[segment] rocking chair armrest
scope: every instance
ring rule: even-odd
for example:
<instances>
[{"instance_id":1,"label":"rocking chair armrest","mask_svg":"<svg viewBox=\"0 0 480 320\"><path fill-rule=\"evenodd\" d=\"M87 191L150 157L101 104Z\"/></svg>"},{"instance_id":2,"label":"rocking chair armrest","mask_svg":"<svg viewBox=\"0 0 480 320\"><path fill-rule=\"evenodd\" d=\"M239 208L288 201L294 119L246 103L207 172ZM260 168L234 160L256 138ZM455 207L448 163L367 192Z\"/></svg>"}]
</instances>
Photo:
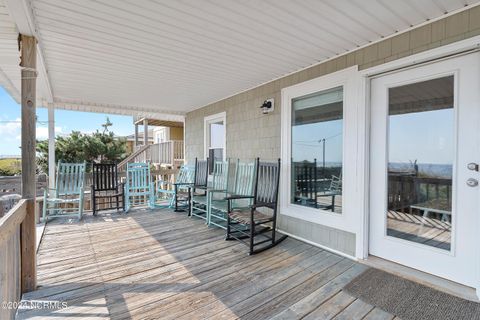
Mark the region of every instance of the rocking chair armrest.
<instances>
[{"instance_id":1,"label":"rocking chair armrest","mask_svg":"<svg viewBox=\"0 0 480 320\"><path fill-rule=\"evenodd\" d=\"M226 197L225 196L225 200L229 200L246 199L253 199L254 197L254 196L238 195L230 195Z\"/></svg>"},{"instance_id":2,"label":"rocking chair armrest","mask_svg":"<svg viewBox=\"0 0 480 320\"><path fill-rule=\"evenodd\" d=\"M178 182L174 183L172 183L172 185L179 186L193 186L193 183L187 182L182 182L184 183L180 182L176 183Z\"/></svg>"},{"instance_id":3,"label":"rocking chair armrest","mask_svg":"<svg viewBox=\"0 0 480 320\"><path fill-rule=\"evenodd\" d=\"M208 189L206 190L210 193L224 193L227 191L224 189Z\"/></svg>"}]
</instances>

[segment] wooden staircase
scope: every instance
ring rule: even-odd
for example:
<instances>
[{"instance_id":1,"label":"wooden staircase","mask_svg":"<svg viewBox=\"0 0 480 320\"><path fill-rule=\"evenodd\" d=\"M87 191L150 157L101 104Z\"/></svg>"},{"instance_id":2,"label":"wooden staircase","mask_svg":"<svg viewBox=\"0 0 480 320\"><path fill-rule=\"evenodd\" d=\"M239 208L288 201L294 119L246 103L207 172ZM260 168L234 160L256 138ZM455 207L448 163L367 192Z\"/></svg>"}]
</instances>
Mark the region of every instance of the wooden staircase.
<instances>
[{"instance_id":1,"label":"wooden staircase","mask_svg":"<svg viewBox=\"0 0 480 320\"><path fill-rule=\"evenodd\" d=\"M129 156L118 164L118 171L125 171L128 163L137 162L147 162L153 164L164 165L174 167L181 165L184 161L184 140L171 140L164 142L141 146Z\"/></svg>"}]
</instances>

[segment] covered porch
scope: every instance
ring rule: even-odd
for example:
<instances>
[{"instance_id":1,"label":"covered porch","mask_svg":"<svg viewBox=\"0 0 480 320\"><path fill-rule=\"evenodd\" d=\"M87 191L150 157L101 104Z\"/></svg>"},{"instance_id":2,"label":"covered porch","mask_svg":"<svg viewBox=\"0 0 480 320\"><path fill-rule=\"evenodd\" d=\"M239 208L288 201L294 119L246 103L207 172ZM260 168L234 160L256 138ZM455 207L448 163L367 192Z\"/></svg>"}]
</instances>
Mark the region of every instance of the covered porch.
<instances>
[{"instance_id":1,"label":"covered porch","mask_svg":"<svg viewBox=\"0 0 480 320\"><path fill-rule=\"evenodd\" d=\"M100 318L127 319L131 318L326 319L392 319L396 317L345 292L344 287L377 258L412 269L428 278L429 287L439 279L473 301L480 296L478 257L478 195L467 190L478 186L478 156L466 131L450 132L456 164L447 163L448 184L463 189L457 194L435 188L443 198L457 197L446 210L432 212L428 197L406 203L402 191L394 194L400 205L389 211L382 207L386 202L374 195L389 196L384 169L388 142L375 143L372 137L387 137L388 107L400 104L388 102L384 88L406 82L400 95L409 97L401 107L405 114L431 111L432 100L439 110L462 108L462 127L477 133L477 118L478 90L472 90L480 81L480 0L383 1L263 1L259 6L254 2L224 1L106 1L0 0L0 83L22 107L22 201L0 220L0 246L1 298L13 306L0 312L7 318ZM94 217L88 212L81 221L56 219L47 224L38 252L35 245L36 106L49 108L50 185L55 185L54 109L60 109L129 115L134 117L136 151L128 162L140 162L148 170L153 157L171 166L211 160L278 161L279 224L272 228L290 237L275 247L250 257L238 242L225 240L225 231L206 227L204 222L167 209L135 209L126 214L108 212ZM137 127L153 125L153 118L172 127L183 128L181 145L173 140L150 147L146 133L141 147ZM316 164L322 157L322 178L313 173L314 197L308 196L311 184L291 174L296 161L310 161ZM429 96L415 86L421 80L433 87L432 92L450 92L451 97ZM306 128L301 136L294 137L295 125L319 124L315 132ZM396 257L386 244L405 248L405 256ZM439 73L446 77L448 91L433 80ZM387 78L403 71L404 82ZM294 152L294 144L316 152ZM461 72L449 65L461 60ZM374 90L380 103L369 103ZM331 159L326 150L334 145ZM335 126L319 128L335 120ZM463 169L457 180L456 167ZM452 216L463 224L452 224ZM378 173L377 180L371 179L371 173ZM468 101L461 108L456 101ZM457 210L452 204L466 204ZM426 260L417 266L418 256ZM169 154L165 159L154 155Z\"/></svg>"}]
</instances>

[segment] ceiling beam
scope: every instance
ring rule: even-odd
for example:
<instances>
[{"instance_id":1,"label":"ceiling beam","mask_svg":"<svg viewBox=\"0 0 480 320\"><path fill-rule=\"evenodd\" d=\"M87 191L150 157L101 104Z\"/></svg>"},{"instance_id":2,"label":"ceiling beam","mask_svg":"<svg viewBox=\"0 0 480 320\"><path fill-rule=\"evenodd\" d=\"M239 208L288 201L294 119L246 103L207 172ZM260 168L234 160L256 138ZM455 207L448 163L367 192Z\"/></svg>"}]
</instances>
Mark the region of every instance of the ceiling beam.
<instances>
[{"instance_id":1,"label":"ceiling beam","mask_svg":"<svg viewBox=\"0 0 480 320\"><path fill-rule=\"evenodd\" d=\"M42 43L38 33L34 15L30 1L31 0L5 0L5 3L11 17L15 24L20 34L35 37L37 41L37 63L38 79L42 79L44 82L47 90L45 99L47 103L53 102L54 96L44 56L44 51L42 47Z\"/></svg>"},{"instance_id":2,"label":"ceiling beam","mask_svg":"<svg viewBox=\"0 0 480 320\"><path fill-rule=\"evenodd\" d=\"M107 104L83 102L79 102L63 101L55 98L56 101L52 103L56 109L100 113L124 115L140 118L146 118L159 119L176 122L183 122L185 119L185 113L177 113L165 111L160 111L149 108L144 108L135 106Z\"/></svg>"}]
</instances>

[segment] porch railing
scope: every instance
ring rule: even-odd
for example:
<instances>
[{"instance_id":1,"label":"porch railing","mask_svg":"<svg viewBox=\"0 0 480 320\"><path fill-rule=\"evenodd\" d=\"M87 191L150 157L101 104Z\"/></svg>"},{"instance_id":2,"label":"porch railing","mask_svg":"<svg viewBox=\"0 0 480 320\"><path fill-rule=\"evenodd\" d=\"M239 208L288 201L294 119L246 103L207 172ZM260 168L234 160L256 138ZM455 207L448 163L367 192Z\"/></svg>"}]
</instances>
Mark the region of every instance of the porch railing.
<instances>
[{"instance_id":1,"label":"porch railing","mask_svg":"<svg viewBox=\"0 0 480 320\"><path fill-rule=\"evenodd\" d=\"M11 194L21 194L21 186L22 176L0 176L0 196ZM43 194L43 190L47 187L48 183L47 176L43 174L37 175L37 179L36 190L37 195Z\"/></svg>"},{"instance_id":2,"label":"porch railing","mask_svg":"<svg viewBox=\"0 0 480 320\"><path fill-rule=\"evenodd\" d=\"M139 149L134 152L128 157L118 164L118 171L125 171L126 169L127 163L138 162L149 162L153 164L163 164L167 165L174 166L184 161L184 141L180 140L172 140L163 142L140 147Z\"/></svg>"},{"instance_id":3,"label":"porch railing","mask_svg":"<svg viewBox=\"0 0 480 320\"><path fill-rule=\"evenodd\" d=\"M22 246L22 236L21 228L27 213L27 204L28 200L22 199L4 216L0 218L0 301L9 305L0 306L0 319L13 319L15 315L17 304L20 300L22 291L22 262L21 258Z\"/></svg>"},{"instance_id":4,"label":"porch railing","mask_svg":"<svg viewBox=\"0 0 480 320\"><path fill-rule=\"evenodd\" d=\"M447 207L451 207L452 193L452 179L431 177L419 177L412 175L403 175L389 174L388 181L388 209L391 210L405 212L410 212L410 206L435 199L439 200L443 199Z\"/></svg>"}]
</instances>

